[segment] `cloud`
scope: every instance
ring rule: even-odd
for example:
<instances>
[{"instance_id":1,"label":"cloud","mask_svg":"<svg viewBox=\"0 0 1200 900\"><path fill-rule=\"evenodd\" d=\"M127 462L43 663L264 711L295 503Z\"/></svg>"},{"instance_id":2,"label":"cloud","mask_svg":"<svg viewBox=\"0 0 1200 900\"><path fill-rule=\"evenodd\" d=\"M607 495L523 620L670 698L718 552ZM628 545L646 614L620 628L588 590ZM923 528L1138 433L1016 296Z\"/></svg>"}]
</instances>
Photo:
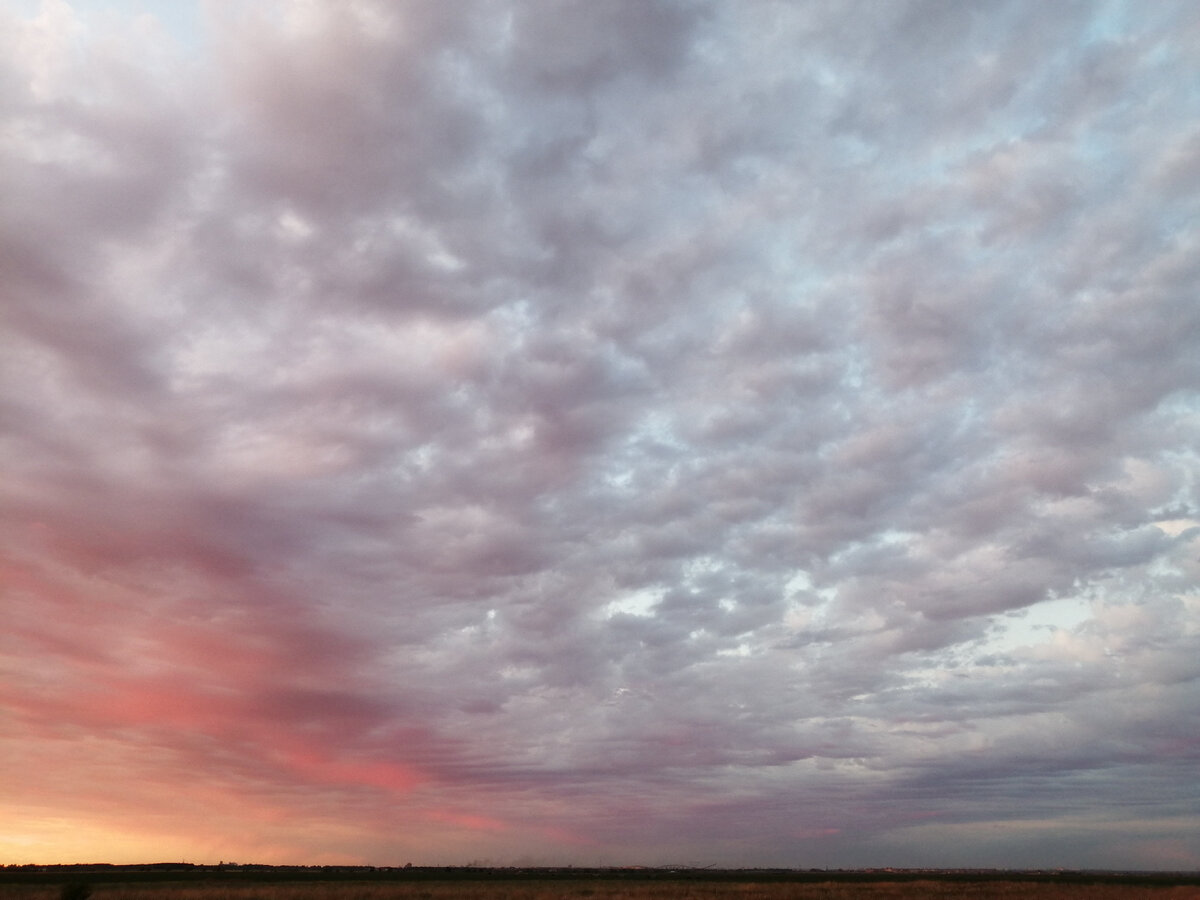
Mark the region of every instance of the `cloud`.
<instances>
[{"instance_id":1,"label":"cloud","mask_svg":"<svg viewBox=\"0 0 1200 900\"><path fill-rule=\"evenodd\" d=\"M0 386L6 755L29 778L2 797L30 828L5 858L190 856L450 862L476 858L793 865L953 864L1185 866L1195 758L1197 346L1193 96L1196 32L1182 6L740 5L731 3L393 4L362 2L206 7L205 32L185 49L167 26L58 2L3 14ZM160 844L120 824L151 821Z\"/></svg>"}]
</instances>

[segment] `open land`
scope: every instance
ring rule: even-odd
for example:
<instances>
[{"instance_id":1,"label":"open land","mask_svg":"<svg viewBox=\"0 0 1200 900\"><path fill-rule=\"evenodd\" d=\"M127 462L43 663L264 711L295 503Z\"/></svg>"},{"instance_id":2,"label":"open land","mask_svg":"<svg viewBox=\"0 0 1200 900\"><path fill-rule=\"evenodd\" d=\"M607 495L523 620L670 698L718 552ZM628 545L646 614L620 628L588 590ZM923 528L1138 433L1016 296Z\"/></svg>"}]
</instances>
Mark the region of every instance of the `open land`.
<instances>
[{"instance_id":1,"label":"open land","mask_svg":"<svg viewBox=\"0 0 1200 900\"><path fill-rule=\"evenodd\" d=\"M350 867L188 867L48 866L0 869L0 900L81 900L90 893L91 900L453 900L458 897L494 900L557 900L574 897L589 900L811 900L848 900L852 898L1010 898L1037 900L1133 900L1140 897L1161 900L1200 900L1200 873L1139 873L1051 871L901 870L831 871L798 870L425 868L373 869Z\"/></svg>"}]
</instances>

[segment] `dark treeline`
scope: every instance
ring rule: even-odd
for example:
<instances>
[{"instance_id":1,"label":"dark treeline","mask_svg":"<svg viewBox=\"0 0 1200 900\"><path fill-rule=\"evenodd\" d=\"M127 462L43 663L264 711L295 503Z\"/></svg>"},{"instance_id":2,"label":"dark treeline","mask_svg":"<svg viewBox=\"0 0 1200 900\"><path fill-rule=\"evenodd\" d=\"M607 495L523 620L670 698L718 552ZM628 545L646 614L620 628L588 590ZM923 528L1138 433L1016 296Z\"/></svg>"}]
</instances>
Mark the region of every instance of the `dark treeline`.
<instances>
[{"instance_id":1,"label":"dark treeline","mask_svg":"<svg viewBox=\"0 0 1200 900\"><path fill-rule=\"evenodd\" d=\"M678 866L650 867L502 867L474 865L437 867L409 866L307 866L240 864L205 865L186 863L158 863L138 865L95 864L15 865L0 867L0 883L48 883L79 882L104 883L158 881L243 881L266 882L331 881L479 881L502 880L652 880L734 882L866 882L936 880L951 882L981 882L988 881L1155 886L1200 885L1200 872L964 869L725 869Z\"/></svg>"}]
</instances>

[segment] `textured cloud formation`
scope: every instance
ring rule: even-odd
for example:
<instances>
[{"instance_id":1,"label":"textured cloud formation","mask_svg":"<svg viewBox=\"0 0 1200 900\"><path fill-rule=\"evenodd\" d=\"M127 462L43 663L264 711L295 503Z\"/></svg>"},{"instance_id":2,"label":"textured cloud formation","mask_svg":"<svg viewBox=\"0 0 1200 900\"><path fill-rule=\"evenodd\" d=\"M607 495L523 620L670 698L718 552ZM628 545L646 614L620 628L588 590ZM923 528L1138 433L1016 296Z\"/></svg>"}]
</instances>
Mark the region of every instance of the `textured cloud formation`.
<instances>
[{"instance_id":1,"label":"textured cloud formation","mask_svg":"<svg viewBox=\"0 0 1200 900\"><path fill-rule=\"evenodd\" d=\"M0 529L2 750L3 862L163 858L458 863L466 859L808 865L1200 866L1200 590L1200 128L1200 29L1190 3L415 2L281 2L206 6L196 33L172 21L52 1L0 11Z\"/></svg>"}]
</instances>

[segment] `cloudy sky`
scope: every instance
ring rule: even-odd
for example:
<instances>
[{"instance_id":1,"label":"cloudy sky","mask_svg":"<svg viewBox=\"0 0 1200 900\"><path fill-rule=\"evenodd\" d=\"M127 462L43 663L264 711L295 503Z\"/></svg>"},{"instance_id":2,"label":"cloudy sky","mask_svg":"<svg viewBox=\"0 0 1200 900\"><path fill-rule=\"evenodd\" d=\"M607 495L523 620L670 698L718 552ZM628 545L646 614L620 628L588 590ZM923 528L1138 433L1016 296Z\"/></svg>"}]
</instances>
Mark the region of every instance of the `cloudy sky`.
<instances>
[{"instance_id":1,"label":"cloudy sky","mask_svg":"<svg viewBox=\"0 0 1200 900\"><path fill-rule=\"evenodd\" d=\"M104 861L627 864L1200 867L1200 19L1192 2L773 2L769 0L294 0L230 3L0 1L0 770L0 863Z\"/></svg>"}]
</instances>

